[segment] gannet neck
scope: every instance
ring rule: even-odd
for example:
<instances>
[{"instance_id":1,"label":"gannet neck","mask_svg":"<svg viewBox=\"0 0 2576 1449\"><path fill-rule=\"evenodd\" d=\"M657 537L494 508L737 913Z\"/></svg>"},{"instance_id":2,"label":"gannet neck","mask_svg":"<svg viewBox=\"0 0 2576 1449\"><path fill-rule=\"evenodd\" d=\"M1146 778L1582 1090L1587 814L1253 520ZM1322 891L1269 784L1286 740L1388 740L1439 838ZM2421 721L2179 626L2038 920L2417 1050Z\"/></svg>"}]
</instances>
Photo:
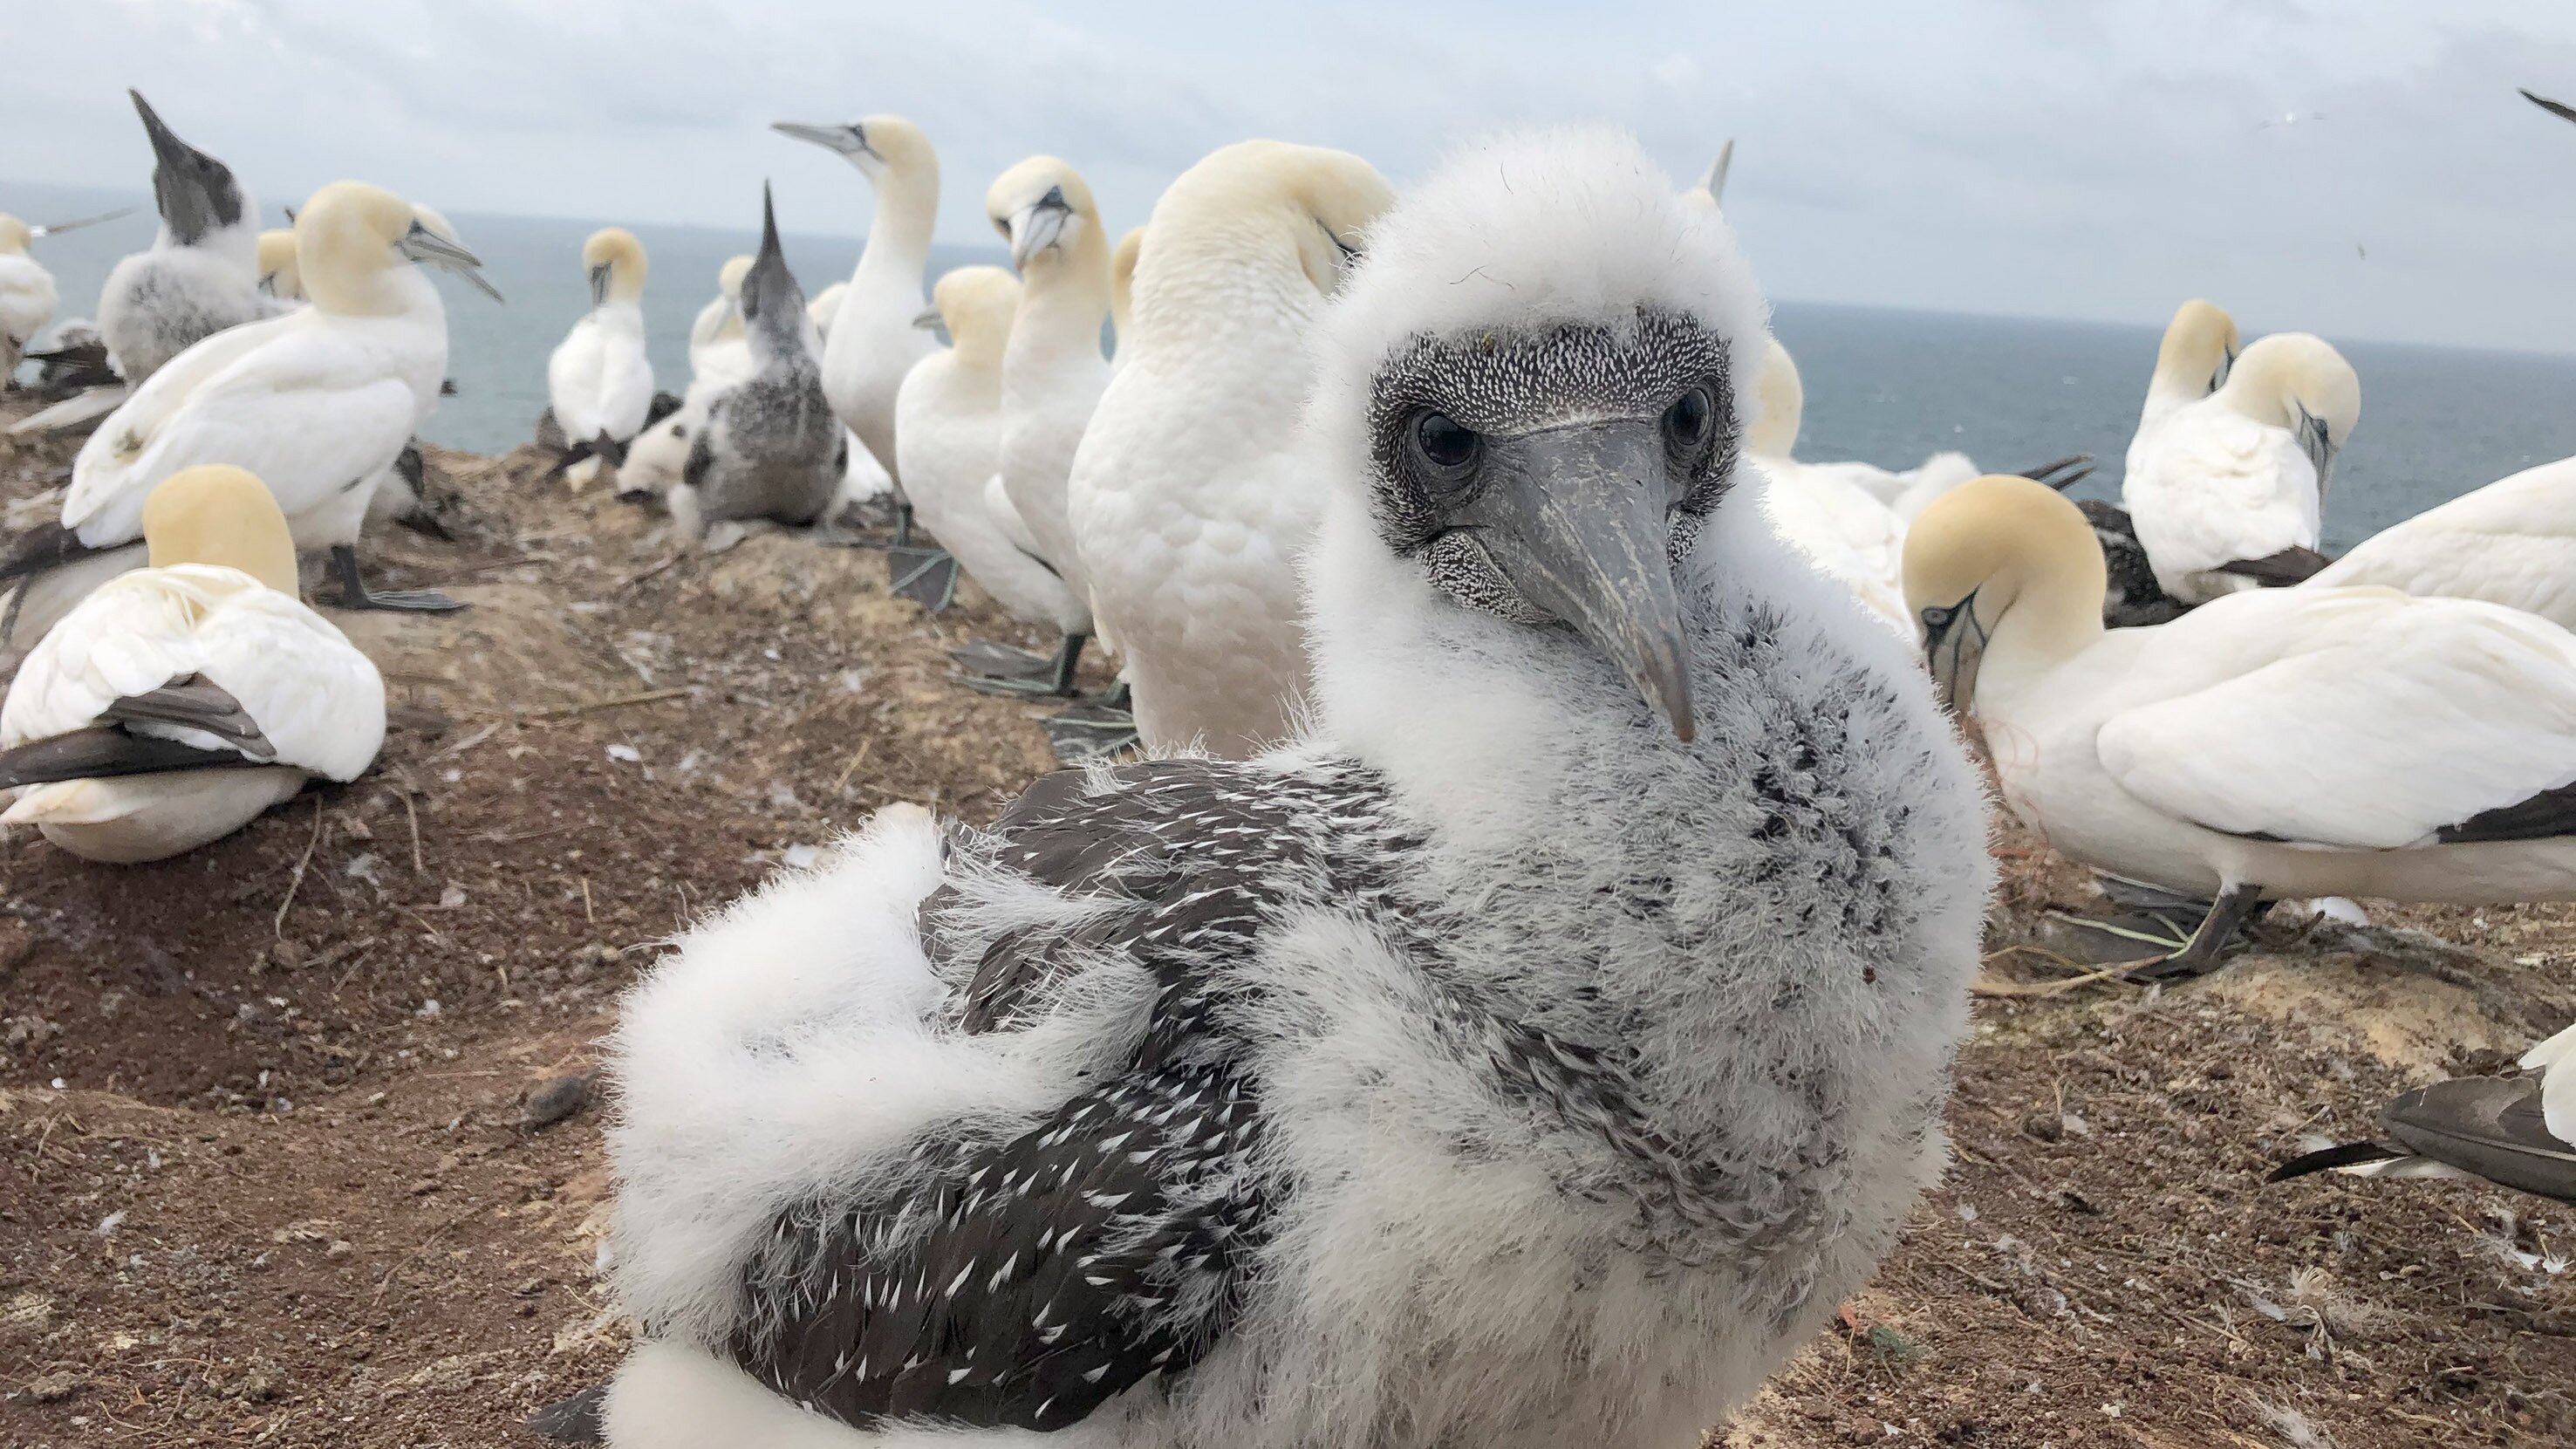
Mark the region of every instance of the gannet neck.
<instances>
[{"instance_id":1,"label":"gannet neck","mask_svg":"<svg viewBox=\"0 0 2576 1449\"><path fill-rule=\"evenodd\" d=\"M918 129L899 117L876 116L860 123L884 161L870 173L876 199L865 246L852 274L852 283L911 280L916 290L927 267L937 216L940 177L936 151Z\"/></svg>"},{"instance_id":2,"label":"gannet neck","mask_svg":"<svg viewBox=\"0 0 2576 1449\"><path fill-rule=\"evenodd\" d=\"M1124 348L1132 328L1133 288L1146 228L1140 226L1131 229L1120 238L1112 257L1112 282L1111 321L1120 348Z\"/></svg>"},{"instance_id":3,"label":"gannet neck","mask_svg":"<svg viewBox=\"0 0 2576 1449\"><path fill-rule=\"evenodd\" d=\"M2358 418L2361 401L2357 374L2336 349L2319 337L2305 333L2275 333L2259 339L2245 350L2214 397L2227 408L2266 425L2296 430L2302 426L2302 415L2326 426L2332 447L2342 447Z\"/></svg>"},{"instance_id":4,"label":"gannet neck","mask_svg":"<svg viewBox=\"0 0 2576 1449\"><path fill-rule=\"evenodd\" d=\"M1803 384L1794 360L1777 338L1766 339L1765 359L1756 391L1759 409L1747 431L1746 452L1755 457L1793 459L1795 442L1803 420Z\"/></svg>"},{"instance_id":5,"label":"gannet neck","mask_svg":"<svg viewBox=\"0 0 2576 1449\"><path fill-rule=\"evenodd\" d=\"M2107 576L2102 550L2081 510L2054 490L2024 477L1988 474L1949 491L1925 508L1909 528L1902 561L1907 609L1924 632L1930 664L1964 710L1980 698L2017 692L2100 641L2105 633L2101 612Z\"/></svg>"},{"instance_id":6,"label":"gannet neck","mask_svg":"<svg viewBox=\"0 0 2576 1449\"><path fill-rule=\"evenodd\" d=\"M297 561L290 529L272 493L258 477L241 468L222 464L184 468L156 486L145 501L142 525L151 568L196 564L229 567L250 575L269 588L293 597L298 591Z\"/></svg>"},{"instance_id":7,"label":"gannet neck","mask_svg":"<svg viewBox=\"0 0 2576 1449\"><path fill-rule=\"evenodd\" d=\"M959 369L999 376L1021 296L1021 283L1004 268L972 265L953 270L942 277L934 290L937 310L952 339L952 354Z\"/></svg>"},{"instance_id":8,"label":"gannet neck","mask_svg":"<svg viewBox=\"0 0 2576 1449\"><path fill-rule=\"evenodd\" d=\"M2150 403L2188 401L2205 396L2221 384L2240 350L2238 327L2229 313L2211 302L2196 298L2184 301L2171 319L2160 343L2157 362L2147 391Z\"/></svg>"},{"instance_id":9,"label":"gannet neck","mask_svg":"<svg viewBox=\"0 0 2576 1449\"><path fill-rule=\"evenodd\" d=\"M26 255L32 238L31 228L18 217L0 213L0 255Z\"/></svg>"},{"instance_id":10,"label":"gannet neck","mask_svg":"<svg viewBox=\"0 0 2576 1449\"><path fill-rule=\"evenodd\" d=\"M264 292L282 301L301 301L304 297L294 232L286 229L263 231L258 237L257 266L259 285Z\"/></svg>"}]
</instances>

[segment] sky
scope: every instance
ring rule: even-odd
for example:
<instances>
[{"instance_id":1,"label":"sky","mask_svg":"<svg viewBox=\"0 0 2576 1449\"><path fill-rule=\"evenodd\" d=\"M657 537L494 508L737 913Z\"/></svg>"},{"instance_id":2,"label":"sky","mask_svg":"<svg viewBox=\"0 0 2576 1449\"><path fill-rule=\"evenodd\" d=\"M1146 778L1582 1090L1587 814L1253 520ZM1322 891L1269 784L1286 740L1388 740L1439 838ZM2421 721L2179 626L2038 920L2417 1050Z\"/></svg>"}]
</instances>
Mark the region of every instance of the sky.
<instances>
[{"instance_id":1,"label":"sky","mask_svg":"<svg viewBox=\"0 0 2576 1449\"><path fill-rule=\"evenodd\" d=\"M2523 102L2517 86L2576 102L2576 4L2555 0L1955 0L1951 3L1376 3L1243 7L1180 3L816 0L0 0L14 71L0 99L0 210L9 180L143 188L150 155L122 90L138 87L184 137L227 160L264 201L290 201L333 179L369 179L451 212L748 225L767 177L790 231L859 234L870 210L864 181L838 157L767 131L770 120L840 121L892 111L923 125L942 153L941 238L985 243L982 187L1022 155L1051 151L1083 170L1113 231L1142 222L1164 183L1210 149L1255 135L1339 147L1364 155L1400 187L1466 138L1510 126L1602 121L1630 128L1679 180L1694 178L1726 137L1738 143L1726 209L1771 294L1803 300L2157 324L2192 294L2228 305L2248 330L2576 352L2576 128Z\"/></svg>"}]
</instances>

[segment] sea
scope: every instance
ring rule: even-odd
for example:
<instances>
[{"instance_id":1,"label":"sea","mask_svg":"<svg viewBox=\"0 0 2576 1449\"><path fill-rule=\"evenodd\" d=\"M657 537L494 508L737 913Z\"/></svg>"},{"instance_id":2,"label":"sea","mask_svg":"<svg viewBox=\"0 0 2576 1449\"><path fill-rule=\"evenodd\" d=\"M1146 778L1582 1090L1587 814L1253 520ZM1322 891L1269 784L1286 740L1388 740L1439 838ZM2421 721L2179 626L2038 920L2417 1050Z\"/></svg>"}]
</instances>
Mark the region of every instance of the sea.
<instances>
[{"instance_id":1,"label":"sea","mask_svg":"<svg viewBox=\"0 0 2576 1449\"><path fill-rule=\"evenodd\" d=\"M2077 452L2095 455L2099 469L2074 495L2117 498L2122 459L2159 341L2154 327L1896 310L1779 300L1773 325L1799 364L1807 400L1797 454L1808 461L1860 460L1905 469L1936 450L1959 449L1993 471L2016 471ZM2336 553L2392 523L2520 469L2576 454L2576 355L2471 350L2330 337L2357 369L2363 384L2362 421L2337 463L2326 507L2325 550ZM481 452L500 452L528 438L546 403L546 357L588 302L578 251L593 223L455 212L450 219L508 301L499 305L445 276L456 395L445 399L424 433L440 444ZM64 317L91 315L106 272L119 256L148 245L155 229L146 194L0 182L0 208L36 224L136 205L130 217L35 242L32 253L56 275ZM756 216L740 228L633 226L652 260L645 301L650 356L661 384L676 393L686 384L686 334L726 258L756 248ZM781 243L809 298L851 272L861 239L791 233ZM997 248L936 246L931 271L1004 259ZM286 224L273 204L268 225Z\"/></svg>"}]
</instances>

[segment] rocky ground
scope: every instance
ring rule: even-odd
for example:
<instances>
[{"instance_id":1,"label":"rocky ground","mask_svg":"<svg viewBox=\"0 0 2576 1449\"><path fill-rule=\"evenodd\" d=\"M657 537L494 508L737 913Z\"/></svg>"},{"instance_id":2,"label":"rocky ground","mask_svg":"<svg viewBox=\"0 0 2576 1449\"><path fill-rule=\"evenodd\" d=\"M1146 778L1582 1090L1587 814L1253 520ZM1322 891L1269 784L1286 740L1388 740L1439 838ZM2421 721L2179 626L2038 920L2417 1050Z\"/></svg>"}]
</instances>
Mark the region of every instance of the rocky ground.
<instances>
[{"instance_id":1,"label":"rocky ground","mask_svg":"<svg viewBox=\"0 0 2576 1449\"><path fill-rule=\"evenodd\" d=\"M598 495L568 496L531 453L491 460L431 451L437 486L456 500L453 541L395 535L393 583L443 588L475 606L449 619L338 616L383 668L395 705L385 756L358 784L308 793L219 845L154 867L93 867L25 833L0 842L0 1445L526 1445L525 1414L604 1375L625 1339L595 1271L607 1205L590 1071L619 993L678 927L895 799L985 818L1051 760L1033 709L950 685L941 648L976 636L1042 643L974 602L935 619L885 596L880 556L763 535L715 559L674 556L655 519ZM2359 1133L2386 1096L2439 1074L2494 1067L2576 1013L2576 910L2377 911L2374 930L2280 927L2214 979L2156 993L2078 976L2045 912L2087 905L2082 878L2025 843L2006 843L2009 885L1952 1116L1959 1162L1870 1290L1715 1441L1729 1445L2432 1446L2576 1444L2576 1212L2472 1185L2260 1180L2306 1133ZM0 534L42 515L70 449L0 445Z\"/></svg>"}]
</instances>

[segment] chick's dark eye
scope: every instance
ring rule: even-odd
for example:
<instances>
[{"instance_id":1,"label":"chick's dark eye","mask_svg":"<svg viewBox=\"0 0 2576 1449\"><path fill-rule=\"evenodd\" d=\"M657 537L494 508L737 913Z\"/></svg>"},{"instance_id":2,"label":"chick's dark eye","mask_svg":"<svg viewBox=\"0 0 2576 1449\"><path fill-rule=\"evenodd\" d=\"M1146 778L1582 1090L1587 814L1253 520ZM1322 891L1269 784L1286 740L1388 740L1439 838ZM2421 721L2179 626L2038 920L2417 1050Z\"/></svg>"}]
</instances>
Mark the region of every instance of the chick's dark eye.
<instances>
[{"instance_id":1,"label":"chick's dark eye","mask_svg":"<svg viewBox=\"0 0 2576 1449\"><path fill-rule=\"evenodd\" d=\"M1436 411L1426 411L1418 416L1413 431L1414 446L1425 462L1440 471L1449 472L1463 469L1474 461L1479 447L1479 435L1444 414Z\"/></svg>"},{"instance_id":2,"label":"chick's dark eye","mask_svg":"<svg viewBox=\"0 0 2576 1449\"><path fill-rule=\"evenodd\" d=\"M1664 429L1672 445L1682 449L1695 449L1706 442L1711 432L1714 416L1713 401L1705 387L1693 387L1682 394L1667 409L1663 418Z\"/></svg>"}]
</instances>

